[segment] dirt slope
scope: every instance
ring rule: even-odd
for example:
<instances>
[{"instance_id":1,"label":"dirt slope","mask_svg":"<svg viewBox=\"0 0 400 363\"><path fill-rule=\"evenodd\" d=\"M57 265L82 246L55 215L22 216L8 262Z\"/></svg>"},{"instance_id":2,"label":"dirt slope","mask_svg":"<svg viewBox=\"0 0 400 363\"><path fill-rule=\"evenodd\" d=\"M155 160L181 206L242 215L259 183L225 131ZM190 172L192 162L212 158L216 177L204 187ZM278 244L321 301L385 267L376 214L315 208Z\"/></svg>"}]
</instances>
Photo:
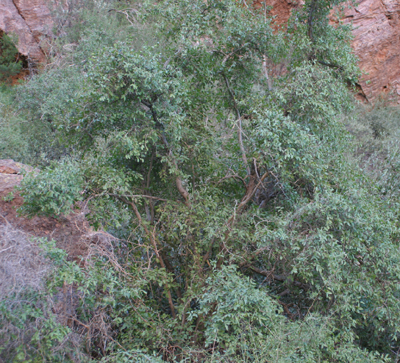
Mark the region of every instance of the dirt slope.
<instances>
[{"instance_id":1,"label":"dirt slope","mask_svg":"<svg viewBox=\"0 0 400 363\"><path fill-rule=\"evenodd\" d=\"M33 172L40 172L30 167L10 160L0 160L0 225L10 224L14 228L33 236L50 238L57 241L57 247L64 249L68 254L70 259L81 261L81 257L86 258L89 250L91 246L96 246L100 248L109 248L111 236L105 232L101 231L93 231L90 227L85 217L85 211L79 209L67 216L62 216L58 219L47 217L34 217L31 219L18 215L17 209L23 204L23 198L13 189L22 181L21 168Z\"/></svg>"}]
</instances>

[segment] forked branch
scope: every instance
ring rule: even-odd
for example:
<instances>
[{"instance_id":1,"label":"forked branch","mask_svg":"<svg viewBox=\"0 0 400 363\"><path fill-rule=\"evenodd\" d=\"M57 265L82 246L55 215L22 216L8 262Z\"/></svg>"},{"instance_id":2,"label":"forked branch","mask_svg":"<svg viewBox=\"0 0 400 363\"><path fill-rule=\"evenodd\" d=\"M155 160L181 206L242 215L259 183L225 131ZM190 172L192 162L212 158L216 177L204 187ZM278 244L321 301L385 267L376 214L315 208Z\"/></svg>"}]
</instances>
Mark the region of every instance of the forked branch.
<instances>
[{"instance_id":1,"label":"forked branch","mask_svg":"<svg viewBox=\"0 0 400 363\"><path fill-rule=\"evenodd\" d=\"M220 246L220 251L223 251L227 241L228 241L229 237L234 225L236 220L236 216L241 215L243 212L246 206L252 198L257 190L261 185L265 179L269 174L269 172L264 173L261 178L258 178L257 173L253 166L250 176L250 180L246 188L246 192L241 201L228 220L225 225L226 225L227 229L225 233L224 240ZM217 263L217 268L220 268L223 262L223 258L220 257Z\"/></svg>"},{"instance_id":2,"label":"forked branch","mask_svg":"<svg viewBox=\"0 0 400 363\"><path fill-rule=\"evenodd\" d=\"M165 263L161 253L158 248L158 244L154 234L150 232L146 225L143 221L140 213L136 205L133 201L130 201L123 197L119 196L118 199L127 204L131 206L140 224L143 228L148 236L153 246L153 249L160 263L161 267L168 271L167 265ZM173 318L176 318L175 308L173 304L171 292L169 288L166 283L165 287L169 304Z\"/></svg>"},{"instance_id":3,"label":"forked branch","mask_svg":"<svg viewBox=\"0 0 400 363\"><path fill-rule=\"evenodd\" d=\"M178 166L175 158L168 142L165 135L163 128L163 126L159 120L155 109L154 108L152 103L144 101L142 101L142 104L149 108L152 114L153 120L156 124L158 127L162 129L161 133L162 131L161 139L165 147L167 148L169 156L170 156L173 164L178 171ZM179 192L184 199L187 206L190 206L190 202L189 200L190 196L189 192L185 189L183 185L182 180L179 175L176 175L175 181L176 185L177 188Z\"/></svg>"}]
</instances>

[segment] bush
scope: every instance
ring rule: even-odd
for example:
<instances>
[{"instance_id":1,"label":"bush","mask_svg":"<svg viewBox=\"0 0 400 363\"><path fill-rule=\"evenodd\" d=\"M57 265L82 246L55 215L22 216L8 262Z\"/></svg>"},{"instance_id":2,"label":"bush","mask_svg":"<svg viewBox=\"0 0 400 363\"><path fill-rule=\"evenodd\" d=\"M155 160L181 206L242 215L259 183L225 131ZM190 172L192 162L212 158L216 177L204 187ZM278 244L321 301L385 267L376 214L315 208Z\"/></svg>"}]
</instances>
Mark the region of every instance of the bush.
<instances>
[{"instance_id":1,"label":"bush","mask_svg":"<svg viewBox=\"0 0 400 363\"><path fill-rule=\"evenodd\" d=\"M27 164L41 167L47 165L51 159L58 159L65 153L67 149L59 144L51 124L41 119L31 118L23 111L17 108L18 102L17 98L20 91L18 86L11 88L7 85L0 88L0 152L1 158L9 158Z\"/></svg>"},{"instance_id":2,"label":"bush","mask_svg":"<svg viewBox=\"0 0 400 363\"><path fill-rule=\"evenodd\" d=\"M132 360L205 362L324 361L384 361L397 356L400 319L399 281L400 270L398 210L391 197L384 198L383 188L396 195L397 168L389 169L387 162L379 167L389 176L378 180L374 168L361 167L357 139L348 133L342 120L353 104L347 86L354 83L359 74L349 43L349 27L329 25L330 9L343 1L310 0L293 16L286 31L274 31L264 12L241 6L234 0L144 2L140 8L116 6L108 15L107 24L123 24L120 15L135 16L123 34L111 43L112 31L101 41L99 23L74 36L91 55L82 50L55 68L31 80L26 87L26 110L35 120L45 118L57 131L74 156L53 163L35 178L27 177L23 183L26 215L67 213L76 201L84 200L90 212L88 216L93 225L116 233L121 239L96 250L84 271L72 262L62 264L53 280L55 288L66 281L78 288L81 294L72 316L91 333L87 351L105 361ZM378 124L371 121L371 136L380 142L388 136Z\"/></svg>"},{"instance_id":3,"label":"bush","mask_svg":"<svg viewBox=\"0 0 400 363\"><path fill-rule=\"evenodd\" d=\"M10 36L6 34L0 34L0 83L8 81L10 77L17 74L21 71L22 67L22 62L18 58L18 51L13 42Z\"/></svg>"},{"instance_id":4,"label":"bush","mask_svg":"<svg viewBox=\"0 0 400 363\"><path fill-rule=\"evenodd\" d=\"M52 217L56 217L64 214L68 215L74 207L75 203L81 200L80 196L83 192L83 180L79 172L79 166L75 161L65 160L59 163L53 163L37 175L33 173L27 174L22 181L21 188L21 194L24 198L24 203L20 210L21 212L31 216L38 214Z\"/></svg>"}]
</instances>

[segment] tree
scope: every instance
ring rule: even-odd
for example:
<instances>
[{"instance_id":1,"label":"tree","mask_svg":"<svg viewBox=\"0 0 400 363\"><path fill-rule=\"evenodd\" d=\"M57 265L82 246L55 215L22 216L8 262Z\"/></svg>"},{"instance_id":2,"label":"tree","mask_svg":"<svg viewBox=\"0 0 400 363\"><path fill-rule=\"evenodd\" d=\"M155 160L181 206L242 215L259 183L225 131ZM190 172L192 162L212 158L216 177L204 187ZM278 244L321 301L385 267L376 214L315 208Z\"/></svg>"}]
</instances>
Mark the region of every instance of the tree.
<instances>
[{"instance_id":1,"label":"tree","mask_svg":"<svg viewBox=\"0 0 400 363\"><path fill-rule=\"evenodd\" d=\"M135 23L131 21L133 41L129 38L98 50L82 68L82 88L54 120L62 136L76 152L71 159L53 165L36 177L24 178L24 212L55 215L82 200L86 200L92 222L126 241L113 247L117 260L102 256L86 275L70 272L85 294L82 309L105 311L114 334L106 349L112 353L106 360L120 361L156 352L164 359L235 361L383 361L382 353L389 353L397 336L399 316L398 285L400 274L396 215L374 189L351 156L352 140L338 117L352 105L348 88L358 77L355 57L351 54L349 29L339 24L336 28L328 24L328 12L342 1L307 1L302 9L294 13L286 31L274 31L265 8L258 11L232 0L182 0L143 4ZM83 312L79 319L90 319Z\"/></svg>"}]
</instances>

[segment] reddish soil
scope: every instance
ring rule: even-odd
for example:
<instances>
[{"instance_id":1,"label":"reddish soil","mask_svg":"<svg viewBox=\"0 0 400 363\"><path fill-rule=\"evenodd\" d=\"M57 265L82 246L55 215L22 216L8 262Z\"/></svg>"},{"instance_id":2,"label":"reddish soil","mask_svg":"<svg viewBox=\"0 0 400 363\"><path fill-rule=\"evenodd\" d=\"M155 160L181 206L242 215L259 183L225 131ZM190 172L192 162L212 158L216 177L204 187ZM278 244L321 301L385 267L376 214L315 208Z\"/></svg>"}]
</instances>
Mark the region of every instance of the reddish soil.
<instances>
[{"instance_id":1,"label":"reddish soil","mask_svg":"<svg viewBox=\"0 0 400 363\"><path fill-rule=\"evenodd\" d=\"M87 255L88 247L91 241L92 232L85 218L83 213L76 212L68 216L57 219L49 217L34 217L30 219L22 216L19 216L17 210L23 203L23 199L17 192L11 201L7 201L4 197L8 196L12 189L8 189L0 193L0 224L8 222L14 227L27 233L33 236L41 237L45 237L49 239L53 239L57 241L57 247L64 249L68 254L71 259L78 260Z\"/></svg>"},{"instance_id":2,"label":"reddish soil","mask_svg":"<svg viewBox=\"0 0 400 363\"><path fill-rule=\"evenodd\" d=\"M22 71L17 74L13 76L10 77L10 81L12 85L16 85L20 83L26 79L29 75L29 70L27 69L23 69Z\"/></svg>"},{"instance_id":3,"label":"reddish soil","mask_svg":"<svg viewBox=\"0 0 400 363\"><path fill-rule=\"evenodd\" d=\"M57 247L64 249L68 254L70 260L81 261L82 267L91 254L105 253L112 250L112 246L111 241L116 238L103 231L93 231L85 217L86 209L78 209L66 216L60 216L59 218L43 217L36 216L32 218L25 217L18 214L18 209L23 203L23 199L18 192L14 190L15 186L19 185L22 179L21 171L25 170L28 172L39 173L40 171L29 166L9 160L0 160L0 224L9 224L13 227L35 237L43 237L55 240Z\"/></svg>"}]
</instances>

